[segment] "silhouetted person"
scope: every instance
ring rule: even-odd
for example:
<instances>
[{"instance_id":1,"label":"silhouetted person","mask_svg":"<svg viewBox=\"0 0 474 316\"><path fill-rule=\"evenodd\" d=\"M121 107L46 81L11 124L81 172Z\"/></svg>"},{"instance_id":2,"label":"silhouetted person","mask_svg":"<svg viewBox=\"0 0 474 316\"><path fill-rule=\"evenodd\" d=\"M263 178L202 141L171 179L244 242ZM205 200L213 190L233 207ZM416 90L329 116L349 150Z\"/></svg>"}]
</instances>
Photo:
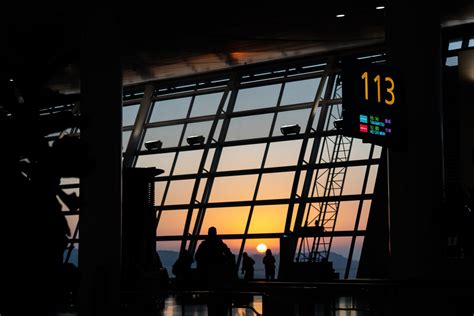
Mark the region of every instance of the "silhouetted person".
<instances>
[{"instance_id":1,"label":"silhouetted person","mask_svg":"<svg viewBox=\"0 0 474 316\"><path fill-rule=\"evenodd\" d=\"M244 280L248 281L254 279L254 266L255 262L252 258L248 256L247 252L243 252L243 257L241 271L244 275Z\"/></svg>"},{"instance_id":2,"label":"silhouetted person","mask_svg":"<svg viewBox=\"0 0 474 316\"><path fill-rule=\"evenodd\" d=\"M275 276L275 262L276 262L275 258L272 254L272 252L269 248L268 250L267 248L266 253L263 259L263 263L265 267L265 276L266 280L274 280Z\"/></svg>"},{"instance_id":3,"label":"silhouetted person","mask_svg":"<svg viewBox=\"0 0 474 316\"><path fill-rule=\"evenodd\" d=\"M233 256L230 250L224 242L217 235L217 231L215 227L210 227L208 230L208 236L199 246L196 252L195 256L198 272L202 281L212 283L215 281L221 283L223 277L226 278L228 277L227 269L231 264Z\"/></svg>"},{"instance_id":4,"label":"silhouetted person","mask_svg":"<svg viewBox=\"0 0 474 316\"><path fill-rule=\"evenodd\" d=\"M179 257L173 265L172 267L172 271L175 276L176 276L177 283L182 284L191 280L191 267L194 260L192 256L188 250L184 250L184 251Z\"/></svg>"},{"instance_id":5,"label":"silhouetted person","mask_svg":"<svg viewBox=\"0 0 474 316\"><path fill-rule=\"evenodd\" d=\"M227 246L217 235L217 231L215 227L208 228L208 236L199 246L195 254L195 258L200 279L203 285L207 286L211 291L208 300L208 315L227 315L231 304L231 298L219 291L226 287L229 287L235 273L235 257Z\"/></svg>"}]
</instances>

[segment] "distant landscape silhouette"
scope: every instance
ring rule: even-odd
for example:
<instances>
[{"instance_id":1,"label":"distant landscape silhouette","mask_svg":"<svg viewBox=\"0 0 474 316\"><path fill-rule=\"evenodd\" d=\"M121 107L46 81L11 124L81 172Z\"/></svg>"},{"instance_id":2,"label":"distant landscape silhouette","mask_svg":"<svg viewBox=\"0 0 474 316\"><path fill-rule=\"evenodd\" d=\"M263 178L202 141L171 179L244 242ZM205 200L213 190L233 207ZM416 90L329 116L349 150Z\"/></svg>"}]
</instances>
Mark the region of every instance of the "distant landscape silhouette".
<instances>
[{"instance_id":1,"label":"distant landscape silhouette","mask_svg":"<svg viewBox=\"0 0 474 316\"><path fill-rule=\"evenodd\" d=\"M158 252L162 262L163 266L169 271L171 272L172 266L177 259L179 254L177 251L165 250L159 250ZM256 279L265 279L265 274L264 267L262 263L263 254L253 253L248 253L255 261L254 270L255 268L254 277ZM342 276L344 275L346 264L347 259L343 256L333 252L330 256L334 269ZM78 259L78 250L73 248L69 262L77 265ZM353 260L351 266L351 270L350 277L355 278L359 262ZM275 258L277 262L277 270L278 272L279 253L274 253ZM195 262L193 266L195 269ZM169 276L174 277L173 274Z\"/></svg>"}]
</instances>

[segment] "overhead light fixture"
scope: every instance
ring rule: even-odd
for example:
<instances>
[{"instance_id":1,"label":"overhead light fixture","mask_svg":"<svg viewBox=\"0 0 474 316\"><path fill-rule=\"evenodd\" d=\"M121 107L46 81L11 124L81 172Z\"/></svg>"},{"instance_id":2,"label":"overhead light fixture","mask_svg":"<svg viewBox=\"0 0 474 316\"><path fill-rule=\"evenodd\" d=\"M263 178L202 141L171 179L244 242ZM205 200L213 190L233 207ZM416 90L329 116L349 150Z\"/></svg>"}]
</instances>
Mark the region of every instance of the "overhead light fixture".
<instances>
[{"instance_id":1,"label":"overhead light fixture","mask_svg":"<svg viewBox=\"0 0 474 316\"><path fill-rule=\"evenodd\" d=\"M145 148L148 150L157 150L161 149L162 145L162 142L159 140L152 140L154 141L149 141L145 142Z\"/></svg>"},{"instance_id":2,"label":"overhead light fixture","mask_svg":"<svg viewBox=\"0 0 474 316\"><path fill-rule=\"evenodd\" d=\"M336 17L339 18L345 17L345 14L337 14Z\"/></svg>"},{"instance_id":3,"label":"overhead light fixture","mask_svg":"<svg viewBox=\"0 0 474 316\"><path fill-rule=\"evenodd\" d=\"M376 9L379 10L385 9L385 6L377 6Z\"/></svg>"},{"instance_id":4,"label":"overhead light fixture","mask_svg":"<svg viewBox=\"0 0 474 316\"><path fill-rule=\"evenodd\" d=\"M205 140L205 137L201 135L196 135L198 136L191 136L186 138L187 142L190 146L197 145L203 145Z\"/></svg>"},{"instance_id":5,"label":"overhead light fixture","mask_svg":"<svg viewBox=\"0 0 474 316\"><path fill-rule=\"evenodd\" d=\"M282 134L286 136L293 134L298 135L300 131L300 126L297 124L294 124L290 125L285 125L280 128Z\"/></svg>"},{"instance_id":6,"label":"overhead light fixture","mask_svg":"<svg viewBox=\"0 0 474 316\"><path fill-rule=\"evenodd\" d=\"M10 82L14 82L14 79L9 79Z\"/></svg>"}]
</instances>

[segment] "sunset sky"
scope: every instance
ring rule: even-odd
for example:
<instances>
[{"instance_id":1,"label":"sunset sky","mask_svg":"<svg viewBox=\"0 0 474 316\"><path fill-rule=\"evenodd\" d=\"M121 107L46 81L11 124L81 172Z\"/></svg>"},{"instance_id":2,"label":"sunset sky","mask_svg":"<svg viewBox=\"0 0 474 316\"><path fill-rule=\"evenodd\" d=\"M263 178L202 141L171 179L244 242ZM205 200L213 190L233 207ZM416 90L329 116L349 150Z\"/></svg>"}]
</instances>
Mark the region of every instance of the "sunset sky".
<instances>
[{"instance_id":1,"label":"sunset sky","mask_svg":"<svg viewBox=\"0 0 474 316\"><path fill-rule=\"evenodd\" d=\"M258 175L217 177L214 182L209 202L244 201L252 200ZM219 234L243 234L250 209L250 206L225 208L207 208L201 232L206 235L209 226L216 226ZM223 148L217 171L224 171L260 168L266 144L256 144ZM265 137L269 135L273 114L239 117L231 119L226 141ZM255 206L250 226L249 233L283 233L288 205ZM234 112L276 106L281 84L239 90ZM263 174L257 200L289 198L295 172ZM270 144L265 167L296 166L302 140L290 140ZM282 99L281 106L313 101L319 82L319 78L286 83ZM149 122L162 122L186 117L191 97L156 102ZM157 230L157 236L182 236L188 209L163 211ZM161 139L164 148L177 146L184 124L147 129L144 141ZM195 179L172 181L164 205L189 204ZM204 150L180 151L173 175L196 174ZM303 133L308 120L310 108L279 113L271 135L281 136L280 127L289 124L299 124ZM196 96L190 117L195 117L214 114L223 94L223 92ZM138 158L137 167L156 167L164 170L163 176L169 175L176 152L150 155L142 155ZM359 201L341 202L335 230L353 230ZM347 173L343 194L360 194L365 171L365 167L349 167ZM188 146L185 140L188 136L203 135L207 138L211 127L212 121L187 124L182 146ZM255 253L257 244L264 243L275 252L279 252L279 239L251 239L246 241L245 251ZM370 146L355 138L350 160L367 159ZM123 126L133 125L138 109L138 105L124 107L123 116ZM333 250L344 255L348 250L350 237L338 237L333 240ZM166 182L158 181L155 185L155 204L161 205ZM157 249L178 250L180 242L177 241L157 242ZM370 201L364 201L360 229L365 229L368 214L370 207ZM378 166L373 166L370 171L367 193L372 193ZM225 240L229 247L237 254L242 240ZM209 170L215 149L210 149L205 168ZM69 216L68 220L73 231L76 225L77 216ZM123 148L126 148L130 133L126 131L123 135ZM309 160L310 149L314 140L310 139L306 152L305 160ZM198 196L200 201L206 180L202 179ZM222 125L221 119L213 138L218 138ZM305 174L304 170L301 175L298 193L301 189ZM376 147L374 158L380 157L380 147ZM357 244L361 244L363 239L358 237ZM70 188L69 192L79 190ZM191 230L195 219L193 215Z\"/></svg>"}]
</instances>

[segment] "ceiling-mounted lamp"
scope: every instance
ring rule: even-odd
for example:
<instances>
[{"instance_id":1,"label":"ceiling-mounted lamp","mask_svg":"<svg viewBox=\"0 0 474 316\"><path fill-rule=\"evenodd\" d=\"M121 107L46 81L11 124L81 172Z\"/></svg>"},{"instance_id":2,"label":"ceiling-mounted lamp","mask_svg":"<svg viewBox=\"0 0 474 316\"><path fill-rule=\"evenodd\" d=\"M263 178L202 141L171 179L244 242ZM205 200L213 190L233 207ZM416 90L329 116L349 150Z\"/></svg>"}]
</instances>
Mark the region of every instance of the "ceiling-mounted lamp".
<instances>
[{"instance_id":1,"label":"ceiling-mounted lamp","mask_svg":"<svg viewBox=\"0 0 474 316\"><path fill-rule=\"evenodd\" d=\"M286 136L293 134L298 135L300 131L300 126L297 124L294 124L290 125L285 125L280 128L282 134Z\"/></svg>"},{"instance_id":2,"label":"ceiling-mounted lamp","mask_svg":"<svg viewBox=\"0 0 474 316\"><path fill-rule=\"evenodd\" d=\"M161 149L162 145L162 142L159 140L152 140L154 141L149 141L145 142L145 148L148 150L157 150Z\"/></svg>"},{"instance_id":3,"label":"ceiling-mounted lamp","mask_svg":"<svg viewBox=\"0 0 474 316\"><path fill-rule=\"evenodd\" d=\"M201 135L197 135L195 136L191 136L186 138L187 142L190 146L197 145L203 145L205 140L205 137Z\"/></svg>"}]
</instances>

